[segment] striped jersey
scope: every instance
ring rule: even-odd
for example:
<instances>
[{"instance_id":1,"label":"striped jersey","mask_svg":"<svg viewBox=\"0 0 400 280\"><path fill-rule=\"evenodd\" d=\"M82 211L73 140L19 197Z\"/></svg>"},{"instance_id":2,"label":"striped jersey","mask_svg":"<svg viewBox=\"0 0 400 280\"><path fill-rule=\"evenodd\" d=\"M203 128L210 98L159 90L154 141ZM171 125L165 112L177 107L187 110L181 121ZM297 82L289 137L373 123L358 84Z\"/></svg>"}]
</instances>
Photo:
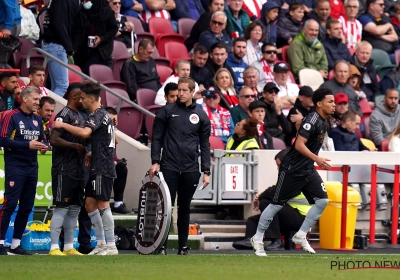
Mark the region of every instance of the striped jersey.
<instances>
[{"instance_id":1,"label":"striped jersey","mask_svg":"<svg viewBox=\"0 0 400 280\"><path fill-rule=\"evenodd\" d=\"M242 9L246 11L250 19L254 17L260 18L261 17L261 13L262 5L268 1L264 0L244 0L243 3Z\"/></svg>"},{"instance_id":2,"label":"striped jersey","mask_svg":"<svg viewBox=\"0 0 400 280\"><path fill-rule=\"evenodd\" d=\"M300 127L295 141L292 145L289 151L282 161L281 166L283 169L304 171L307 170L314 169L314 161L298 152L295 148L295 144L299 135L307 139L306 146L310 151L316 155L318 155L324 141L327 129L326 120L321 117L316 111L315 111L310 113L304 118Z\"/></svg>"},{"instance_id":3,"label":"striped jersey","mask_svg":"<svg viewBox=\"0 0 400 280\"><path fill-rule=\"evenodd\" d=\"M147 22L148 24L149 19L154 17L159 18L163 18L169 20L171 19L170 14L167 10L162 9L162 10L155 11L149 10L143 11L141 15L142 19L143 22Z\"/></svg>"},{"instance_id":4,"label":"striped jersey","mask_svg":"<svg viewBox=\"0 0 400 280\"><path fill-rule=\"evenodd\" d=\"M347 20L344 16L340 16L338 20L342 25L343 34L345 38L345 45L346 45L348 49L355 49L357 42L361 41L362 29L362 25L359 21L355 19L354 21Z\"/></svg>"}]
</instances>

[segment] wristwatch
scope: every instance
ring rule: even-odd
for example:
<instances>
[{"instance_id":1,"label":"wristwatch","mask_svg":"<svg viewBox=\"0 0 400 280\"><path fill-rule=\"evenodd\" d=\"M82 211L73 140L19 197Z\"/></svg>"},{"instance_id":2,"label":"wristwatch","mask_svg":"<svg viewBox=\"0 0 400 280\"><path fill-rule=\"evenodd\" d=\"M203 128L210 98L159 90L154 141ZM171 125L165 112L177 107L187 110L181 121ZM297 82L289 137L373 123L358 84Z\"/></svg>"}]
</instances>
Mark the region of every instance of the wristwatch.
<instances>
[{"instance_id":1,"label":"wristwatch","mask_svg":"<svg viewBox=\"0 0 400 280\"><path fill-rule=\"evenodd\" d=\"M210 170L205 170L207 171L203 171L204 174L210 176L211 174Z\"/></svg>"}]
</instances>

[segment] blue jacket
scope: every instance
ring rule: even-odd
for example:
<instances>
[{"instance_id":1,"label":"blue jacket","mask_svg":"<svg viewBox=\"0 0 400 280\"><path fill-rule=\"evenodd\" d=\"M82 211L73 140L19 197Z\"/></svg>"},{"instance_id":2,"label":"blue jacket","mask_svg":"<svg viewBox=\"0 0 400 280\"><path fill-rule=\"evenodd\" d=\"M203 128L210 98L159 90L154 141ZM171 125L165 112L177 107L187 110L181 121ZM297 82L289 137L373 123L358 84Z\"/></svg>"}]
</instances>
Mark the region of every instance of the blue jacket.
<instances>
[{"instance_id":1,"label":"blue jacket","mask_svg":"<svg viewBox=\"0 0 400 280\"><path fill-rule=\"evenodd\" d=\"M21 20L20 9L18 4L16 0L3 0L1 1L0 2L0 25L4 25L3 29L11 30L13 25L17 24L21 24Z\"/></svg>"},{"instance_id":2,"label":"blue jacket","mask_svg":"<svg viewBox=\"0 0 400 280\"><path fill-rule=\"evenodd\" d=\"M329 133L329 137L332 138L332 139L334 143L335 151L358 151L369 150L361 141L357 133L351 133L340 125L332 129Z\"/></svg>"},{"instance_id":3,"label":"blue jacket","mask_svg":"<svg viewBox=\"0 0 400 280\"><path fill-rule=\"evenodd\" d=\"M327 36L322 42L322 43L324 47L328 62L328 69L330 70L334 68L335 61L340 60L350 61L351 57L350 53L348 49L344 43L340 40L338 39L334 39Z\"/></svg>"},{"instance_id":4,"label":"blue jacket","mask_svg":"<svg viewBox=\"0 0 400 280\"><path fill-rule=\"evenodd\" d=\"M232 53L230 54L229 54L226 62L228 66L229 66L232 68L234 75L234 77L233 77L236 90L240 90L243 86L244 85L243 72L248 65L243 61L243 58L239 63L237 60L233 55Z\"/></svg>"},{"instance_id":5,"label":"blue jacket","mask_svg":"<svg viewBox=\"0 0 400 280\"><path fill-rule=\"evenodd\" d=\"M176 8L171 11L171 20L178 21L178 19L183 18L191 18L189 12L188 8L188 4L186 0L174 0L176 5ZM199 0L193 0L199 13L199 15L202 15L205 11L203 7L202 2Z\"/></svg>"},{"instance_id":6,"label":"blue jacket","mask_svg":"<svg viewBox=\"0 0 400 280\"><path fill-rule=\"evenodd\" d=\"M26 114L19 108L18 108L5 115L0 123L0 146L4 148L4 153L5 169L11 171L16 168L21 172L34 175L37 174L38 163L37 162L37 150L29 150L29 142L32 140L36 140L40 142L44 140L43 131L42 118L35 114Z\"/></svg>"},{"instance_id":7,"label":"blue jacket","mask_svg":"<svg viewBox=\"0 0 400 280\"><path fill-rule=\"evenodd\" d=\"M135 6L134 5L134 1L132 0L121 0L121 14L124 15L131 16L137 18L139 18L139 14L137 11L131 10L131 7ZM143 11L146 11L147 8L144 0L137 0L143 7Z\"/></svg>"},{"instance_id":8,"label":"blue jacket","mask_svg":"<svg viewBox=\"0 0 400 280\"><path fill-rule=\"evenodd\" d=\"M223 31L221 38L217 38L215 34L209 29L203 32L202 32L199 38L199 44L200 44L207 48L208 51L211 52L211 46L215 43L219 42L223 42L227 45L228 53L232 53L232 41L230 37L225 33Z\"/></svg>"},{"instance_id":9,"label":"blue jacket","mask_svg":"<svg viewBox=\"0 0 400 280\"><path fill-rule=\"evenodd\" d=\"M274 8L279 8L280 11L280 6L273 1L269 1L264 4L263 4L261 12L261 18L256 21L260 22L263 25L264 29L265 37L264 42L275 43L276 43L277 39L277 30L276 21L267 23L265 16L268 11Z\"/></svg>"}]
</instances>

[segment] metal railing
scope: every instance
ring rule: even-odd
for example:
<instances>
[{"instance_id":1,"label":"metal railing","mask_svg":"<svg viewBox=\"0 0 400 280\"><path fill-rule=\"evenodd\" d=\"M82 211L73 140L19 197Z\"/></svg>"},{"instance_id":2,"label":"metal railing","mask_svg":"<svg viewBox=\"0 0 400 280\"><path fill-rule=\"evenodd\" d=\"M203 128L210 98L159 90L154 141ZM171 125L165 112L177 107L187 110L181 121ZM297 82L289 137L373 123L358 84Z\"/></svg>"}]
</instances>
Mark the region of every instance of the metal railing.
<instances>
[{"instance_id":1,"label":"metal railing","mask_svg":"<svg viewBox=\"0 0 400 280\"><path fill-rule=\"evenodd\" d=\"M85 79L100 85L100 88L110 93L119 99L119 101L116 110L119 112L123 101L127 103L136 109L145 114L149 116L154 118L156 114L154 114L135 103L129 99L122 96L113 90L107 87L85 74L72 67L55 57L43 50L39 48L33 48L27 53L26 65L29 70L30 64L30 60L32 52L38 52L44 57L44 61L43 66L46 67L49 58L60 64L75 73L82 77L82 80Z\"/></svg>"}]
</instances>

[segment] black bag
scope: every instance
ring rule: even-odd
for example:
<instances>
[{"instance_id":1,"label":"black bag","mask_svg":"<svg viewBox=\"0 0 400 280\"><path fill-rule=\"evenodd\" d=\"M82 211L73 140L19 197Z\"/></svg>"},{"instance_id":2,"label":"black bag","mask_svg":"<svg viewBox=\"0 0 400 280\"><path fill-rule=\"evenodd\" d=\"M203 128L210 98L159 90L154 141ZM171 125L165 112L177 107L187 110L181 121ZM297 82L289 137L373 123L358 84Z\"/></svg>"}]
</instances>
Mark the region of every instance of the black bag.
<instances>
[{"instance_id":1,"label":"black bag","mask_svg":"<svg viewBox=\"0 0 400 280\"><path fill-rule=\"evenodd\" d=\"M136 227L128 227L118 226L114 229L115 239L116 245L119 250L134 250L136 249L135 244L135 237Z\"/></svg>"},{"instance_id":2,"label":"black bag","mask_svg":"<svg viewBox=\"0 0 400 280\"><path fill-rule=\"evenodd\" d=\"M44 6L39 10L38 15L36 20L40 30L40 36L38 42L40 44L43 38L42 39L44 32L45 28L49 28L50 22L50 17L49 10L51 6L52 0L50 0L50 2Z\"/></svg>"}]
</instances>

